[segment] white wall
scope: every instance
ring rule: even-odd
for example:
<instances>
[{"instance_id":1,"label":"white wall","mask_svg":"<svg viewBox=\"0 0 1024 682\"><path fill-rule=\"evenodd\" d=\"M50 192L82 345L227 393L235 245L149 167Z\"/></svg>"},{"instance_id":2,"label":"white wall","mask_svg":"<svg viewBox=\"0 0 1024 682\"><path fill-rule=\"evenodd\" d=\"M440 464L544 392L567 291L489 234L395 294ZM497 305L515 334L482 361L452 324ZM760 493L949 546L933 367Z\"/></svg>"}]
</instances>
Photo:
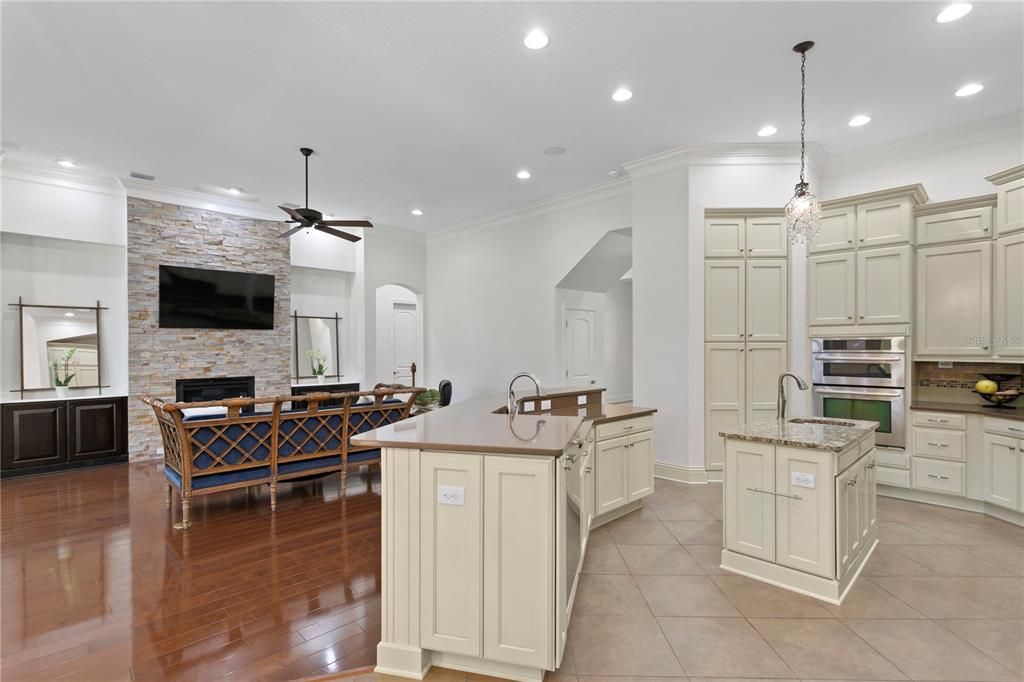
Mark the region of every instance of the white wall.
<instances>
[{"instance_id":1,"label":"white wall","mask_svg":"<svg viewBox=\"0 0 1024 682\"><path fill-rule=\"evenodd\" d=\"M625 279L612 286L603 296L603 314L600 326L603 342L601 352L602 379L606 389L605 400L609 402L627 401L633 398L633 284L631 279Z\"/></svg>"},{"instance_id":2,"label":"white wall","mask_svg":"<svg viewBox=\"0 0 1024 682\"><path fill-rule=\"evenodd\" d=\"M301 316L319 316L330 317L338 313L342 318L340 329L340 343L341 371L344 381L358 381L362 378L355 374L356 360L354 349L355 339L363 332L359 321L353 319L351 312L351 300L355 273L304 267L298 267L293 264L291 272L291 311ZM309 374L308 369L303 364L303 374ZM299 361L305 364L306 358L300 357Z\"/></svg>"}]
</instances>

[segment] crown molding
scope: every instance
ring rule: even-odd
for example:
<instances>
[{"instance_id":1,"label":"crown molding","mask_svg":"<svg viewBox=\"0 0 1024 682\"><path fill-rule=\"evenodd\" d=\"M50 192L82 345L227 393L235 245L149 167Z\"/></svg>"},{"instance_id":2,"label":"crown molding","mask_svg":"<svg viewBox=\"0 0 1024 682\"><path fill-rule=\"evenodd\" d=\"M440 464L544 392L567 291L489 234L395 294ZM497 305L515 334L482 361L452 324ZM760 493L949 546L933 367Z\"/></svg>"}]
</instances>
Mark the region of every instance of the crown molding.
<instances>
[{"instance_id":1,"label":"crown molding","mask_svg":"<svg viewBox=\"0 0 1024 682\"><path fill-rule=\"evenodd\" d=\"M705 218L725 218L748 217L783 217L785 214L785 208L706 208L704 212Z\"/></svg>"},{"instance_id":2,"label":"crown molding","mask_svg":"<svg viewBox=\"0 0 1024 682\"><path fill-rule=\"evenodd\" d=\"M921 216L932 215L956 211L995 206L997 202L997 195L992 194L921 205L915 207L914 212L914 216Z\"/></svg>"},{"instance_id":3,"label":"crown molding","mask_svg":"<svg viewBox=\"0 0 1024 682\"><path fill-rule=\"evenodd\" d=\"M177 205L255 219L282 222L283 218L281 212L275 212L263 206L249 202L235 200L207 193L161 185L146 181L127 179L123 181L128 197Z\"/></svg>"},{"instance_id":4,"label":"crown molding","mask_svg":"<svg viewBox=\"0 0 1024 682\"><path fill-rule=\"evenodd\" d=\"M622 164L623 168L634 178L644 177L680 168L688 167L690 163L690 156L689 147L683 146L654 154Z\"/></svg>"},{"instance_id":5,"label":"crown molding","mask_svg":"<svg viewBox=\"0 0 1024 682\"><path fill-rule=\"evenodd\" d=\"M915 206L925 204L928 200L928 196L922 184L918 183L883 190L822 201L821 205L823 209L841 208L853 205L906 197L911 199Z\"/></svg>"},{"instance_id":6,"label":"crown molding","mask_svg":"<svg viewBox=\"0 0 1024 682\"><path fill-rule=\"evenodd\" d=\"M625 195L631 193L631 183L628 177L561 194L508 211L495 214L452 228L425 234L428 244L456 237L465 236L539 216L569 209L595 202Z\"/></svg>"},{"instance_id":7,"label":"crown molding","mask_svg":"<svg viewBox=\"0 0 1024 682\"><path fill-rule=\"evenodd\" d=\"M986 177L986 180L996 185L1001 185L1019 179L1024 178L1024 163Z\"/></svg>"},{"instance_id":8,"label":"crown molding","mask_svg":"<svg viewBox=\"0 0 1024 682\"><path fill-rule=\"evenodd\" d=\"M796 142L780 142L776 143L730 143L687 145L692 166L744 165L798 165L800 158L800 144ZM805 145L808 166L821 167L827 163L829 155L819 143L810 142Z\"/></svg>"},{"instance_id":9,"label":"crown molding","mask_svg":"<svg viewBox=\"0 0 1024 682\"><path fill-rule=\"evenodd\" d=\"M119 198L124 198L126 194L125 188L117 178L77 170L55 168L28 162L3 159L0 163L0 176L6 179L96 193Z\"/></svg>"},{"instance_id":10,"label":"crown molding","mask_svg":"<svg viewBox=\"0 0 1024 682\"><path fill-rule=\"evenodd\" d=\"M424 245L427 241L427 234L422 232L415 231L397 227L375 224L373 228L364 228L363 233L364 237L381 236L419 245Z\"/></svg>"}]
</instances>

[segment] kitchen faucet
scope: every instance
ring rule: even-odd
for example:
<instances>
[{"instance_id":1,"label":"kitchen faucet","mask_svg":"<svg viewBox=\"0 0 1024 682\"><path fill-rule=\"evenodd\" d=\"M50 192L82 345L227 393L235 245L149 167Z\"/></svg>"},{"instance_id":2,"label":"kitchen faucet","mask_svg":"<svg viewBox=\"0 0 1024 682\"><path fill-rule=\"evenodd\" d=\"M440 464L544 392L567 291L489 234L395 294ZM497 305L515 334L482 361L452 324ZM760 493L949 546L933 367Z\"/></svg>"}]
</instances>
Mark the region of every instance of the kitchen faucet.
<instances>
[{"instance_id":1,"label":"kitchen faucet","mask_svg":"<svg viewBox=\"0 0 1024 682\"><path fill-rule=\"evenodd\" d=\"M785 420L786 416L787 399L785 391L784 381L786 377L791 377L796 381L797 385L800 390L807 390L809 385L800 377L794 373L790 372L785 372L779 375L778 382L777 411L777 420Z\"/></svg>"},{"instance_id":2,"label":"kitchen faucet","mask_svg":"<svg viewBox=\"0 0 1024 682\"><path fill-rule=\"evenodd\" d=\"M507 403L507 410L510 418L515 416L518 411L518 404L515 399L515 394L513 388L516 381L521 378L528 378L534 382L536 394L538 398L542 395L543 391L542 387L538 379L532 374L528 372L520 372L512 377L508 384Z\"/></svg>"}]
</instances>

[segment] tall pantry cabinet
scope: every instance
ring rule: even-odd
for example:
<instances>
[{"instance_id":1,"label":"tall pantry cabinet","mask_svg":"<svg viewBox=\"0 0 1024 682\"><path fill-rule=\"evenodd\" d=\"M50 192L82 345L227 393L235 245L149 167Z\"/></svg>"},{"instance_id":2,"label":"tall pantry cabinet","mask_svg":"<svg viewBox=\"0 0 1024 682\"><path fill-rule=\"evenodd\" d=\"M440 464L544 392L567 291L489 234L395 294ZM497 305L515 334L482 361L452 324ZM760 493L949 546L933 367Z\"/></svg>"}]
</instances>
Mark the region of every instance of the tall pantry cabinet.
<instances>
[{"instance_id":1,"label":"tall pantry cabinet","mask_svg":"<svg viewBox=\"0 0 1024 682\"><path fill-rule=\"evenodd\" d=\"M778 375L787 368L789 270L788 265L789 245L781 209L708 209L705 213L705 468L710 471L722 470L725 456L724 440L717 435L720 430L743 423L775 418L776 383Z\"/></svg>"}]
</instances>

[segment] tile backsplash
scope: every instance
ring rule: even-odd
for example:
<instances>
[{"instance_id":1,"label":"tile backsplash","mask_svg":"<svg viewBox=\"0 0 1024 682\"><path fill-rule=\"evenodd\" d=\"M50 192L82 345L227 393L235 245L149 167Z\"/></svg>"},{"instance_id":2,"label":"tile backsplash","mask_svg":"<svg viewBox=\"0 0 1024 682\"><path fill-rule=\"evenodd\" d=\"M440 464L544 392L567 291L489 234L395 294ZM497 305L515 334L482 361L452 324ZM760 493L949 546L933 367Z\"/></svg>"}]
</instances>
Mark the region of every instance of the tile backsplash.
<instances>
[{"instance_id":1,"label":"tile backsplash","mask_svg":"<svg viewBox=\"0 0 1024 682\"><path fill-rule=\"evenodd\" d=\"M991 363L979 362L954 362L952 368L940 368L939 363L918 361L914 363L914 384L919 387L961 389L973 389L977 381L984 377L979 376L984 373L997 374L1024 374L1024 364ZM1022 387L1022 381L1020 377L1002 384L1002 388Z\"/></svg>"}]
</instances>

